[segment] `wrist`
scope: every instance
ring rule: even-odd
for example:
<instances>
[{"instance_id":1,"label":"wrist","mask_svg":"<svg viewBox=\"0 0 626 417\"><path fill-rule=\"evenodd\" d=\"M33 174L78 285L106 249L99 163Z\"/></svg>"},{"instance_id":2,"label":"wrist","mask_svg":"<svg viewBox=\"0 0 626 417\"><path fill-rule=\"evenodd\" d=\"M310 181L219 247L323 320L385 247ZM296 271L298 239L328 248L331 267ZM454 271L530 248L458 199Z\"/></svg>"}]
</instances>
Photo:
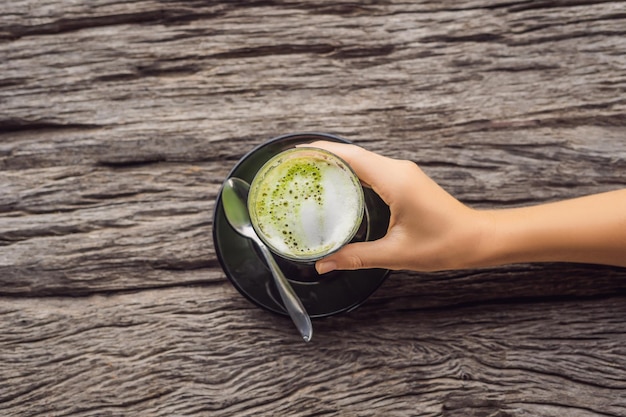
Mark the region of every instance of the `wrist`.
<instances>
[{"instance_id":1,"label":"wrist","mask_svg":"<svg viewBox=\"0 0 626 417\"><path fill-rule=\"evenodd\" d=\"M442 246L435 251L444 255L439 261L439 268L433 269L456 270L493 266L497 246L493 244L495 232L495 219L492 212L464 207L462 212L457 218L462 220L456 223L452 233L442 242Z\"/></svg>"},{"instance_id":2,"label":"wrist","mask_svg":"<svg viewBox=\"0 0 626 417\"><path fill-rule=\"evenodd\" d=\"M499 266L507 264L533 261L533 250L541 247L537 240L541 240L540 231L534 230L529 223L532 223L523 209L498 209L494 210L482 210L478 212L482 218L481 227L482 233L477 245L476 255L473 267L486 267Z\"/></svg>"},{"instance_id":3,"label":"wrist","mask_svg":"<svg viewBox=\"0 0 626 417\"><path fill-rule=\"evenodd\" d=\"M500 245L498 242L498 217L496 212L492 210L473 210L473 218L472 222L473 228L473 232L472 239L468 247L468 256L465 262L464 268L476 268L494 266L503 263L498 261L501 256Z\"/></svg>"}]
</instances>

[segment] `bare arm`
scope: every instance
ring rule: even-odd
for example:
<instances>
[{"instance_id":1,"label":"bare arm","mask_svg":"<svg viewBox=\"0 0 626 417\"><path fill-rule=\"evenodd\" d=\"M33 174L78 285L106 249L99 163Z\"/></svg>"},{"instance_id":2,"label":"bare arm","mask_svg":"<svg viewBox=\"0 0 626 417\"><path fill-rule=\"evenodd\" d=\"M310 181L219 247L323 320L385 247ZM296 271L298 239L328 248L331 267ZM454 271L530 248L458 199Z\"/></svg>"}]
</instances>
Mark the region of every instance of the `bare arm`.
<instances>
[{"instance_id":1,"label":"bare arm","mask_svg":"<svg viewBox=\"0 0 626 417\"><path fill-rule=\"evenodd\" d=\"M493 265L520 262L560 261L593 263L626 266L626 190L618 190L579 198L529 207L489 211L485 213L491 220L493 229L487 234L491 242L485 242L484 265Z\"/></svg>"}]
</instances>

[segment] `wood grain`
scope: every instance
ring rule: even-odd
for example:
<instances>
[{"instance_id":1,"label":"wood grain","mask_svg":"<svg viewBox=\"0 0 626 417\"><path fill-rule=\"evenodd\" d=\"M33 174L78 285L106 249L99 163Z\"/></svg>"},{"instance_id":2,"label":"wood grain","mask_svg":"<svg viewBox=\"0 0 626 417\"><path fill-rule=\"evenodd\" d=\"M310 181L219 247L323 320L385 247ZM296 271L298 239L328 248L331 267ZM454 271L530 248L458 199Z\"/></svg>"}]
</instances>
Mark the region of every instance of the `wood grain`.
<instances>
[{"instance_id":1,"label":"wood grain","mask_svg":"<svg viewBox=\"0 0 626 417\"><path fill-rule=\"evenodd\" d=\"M257 309L235 291L220 268L211 236L213 205L225 176L246 151L272 137L294 131L323 131L338 134L376 152L414 161L457 198L478 208L521 206L626 187L626 1L445 1L441 2L253 1L108 1L19 0L0 3L0 388L0 414L10 416L180 415L503 416L626 416L625 269L577 264L514 265L498 268L429 274L395 272L364 306L349 314L316 321L314 343L300 343L288 320Z\"/></svg>"},{"instance_id":2,"label":"wood grain","mask_svg":"<svg viewBox=\"0 0 626 417\"><path fill-rule=\"evenodd\" d=\"M451 309L402 309L389 305L361 309L340 317L315 322L317 334L313 343L303 344L285 318L269 314L261 315L226 284L205 287L150 290L139 293L79 298L69 304L65 298L2 299L1 342L3 349L3 378L7 383L0 398L0 408L4 415L74 415L81 416L117 414L172 415L367 415L476 416L507 415L623 415L626 410L624 397L626 368L624 342L626 305L621 298L515 304L497 302Z\"/></svg>"}]
</instances>

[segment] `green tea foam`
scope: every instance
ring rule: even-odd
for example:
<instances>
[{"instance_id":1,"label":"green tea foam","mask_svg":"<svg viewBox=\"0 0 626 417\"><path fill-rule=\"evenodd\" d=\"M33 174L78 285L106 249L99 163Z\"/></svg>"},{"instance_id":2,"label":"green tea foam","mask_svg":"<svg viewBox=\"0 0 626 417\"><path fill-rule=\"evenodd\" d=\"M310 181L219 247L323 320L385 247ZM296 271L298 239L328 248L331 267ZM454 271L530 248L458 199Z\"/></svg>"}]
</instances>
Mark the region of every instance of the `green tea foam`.
<instances>
[{"instance_id":1,"label":"green tea foam","mask_svg":"<svg viewBox=\"0 0 626 417\"><path fill-rule=\"evenodd\" d=\"M279 154L266 163L257 174L252 183L248 201L248 206L253 224L261 239L275 252L287 258L297 260L312 260L320 258L338 249L353 238L363 218L363 192L358 178L346 163L333 154L317 148L296 148Z\"/></svg>"}]
</instances>

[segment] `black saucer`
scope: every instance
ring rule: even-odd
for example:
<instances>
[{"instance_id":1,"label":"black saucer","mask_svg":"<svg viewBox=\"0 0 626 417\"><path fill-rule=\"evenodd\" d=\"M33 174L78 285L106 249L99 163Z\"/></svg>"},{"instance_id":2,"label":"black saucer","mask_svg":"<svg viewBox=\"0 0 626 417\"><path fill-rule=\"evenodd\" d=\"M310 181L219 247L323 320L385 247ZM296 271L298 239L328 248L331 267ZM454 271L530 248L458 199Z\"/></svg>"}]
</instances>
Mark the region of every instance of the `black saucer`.
<instances>
[{"instance_id":1,"label":"black saucer","mask_svg":"<svg viewBox=\"0 0 626 417\"><path fill-rule=\"evenodd\" d=\"M302 265L274 256L311 317L324 317L352 310L364 302L384 281L389 271L385 269L367 269L355 271L335 271L319 277L313 265ZM238 291L258 306L279 314L287 315L274 284L273 279L258 250L250 240L241 236L231 228L224 214L220 190L215 207L213 222L213 238L217 256L228 278ZM350 143L344 139L332 135L320 133L302 133L281 136L270 140L253 149L239 161L226 178L238 177L250 183L261 166L273 156L282 151L298 145L320 140ZM384 236L388 228L390 215L388 206L369 188L364 189L367 216L353 241L375 240Z\"/></svg>"}]
</instances>

